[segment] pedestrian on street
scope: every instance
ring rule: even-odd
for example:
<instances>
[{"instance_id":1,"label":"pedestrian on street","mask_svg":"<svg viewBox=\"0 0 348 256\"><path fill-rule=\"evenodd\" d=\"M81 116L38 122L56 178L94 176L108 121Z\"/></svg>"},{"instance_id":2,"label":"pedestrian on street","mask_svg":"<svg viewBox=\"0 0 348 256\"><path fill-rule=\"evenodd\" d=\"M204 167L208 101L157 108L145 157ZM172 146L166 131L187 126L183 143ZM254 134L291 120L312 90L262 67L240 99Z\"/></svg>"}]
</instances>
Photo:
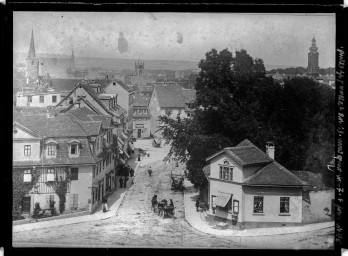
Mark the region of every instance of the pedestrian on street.
<instances>
[{"instance_id":1,"label":"pedestrian on street","mask_svg":"<svg viewBox=\"0 0 348 256\"><path fill-rule=\"evenodd\" d=\"M148 170L149 176L152 176L152 172L151 165Z\"/></svg>"},{"instance_id":2,"label":"pedestrian on street","mask_svg":"<svg viewBox=\"0 0 348 256\"><path fill-rule=\"evenodd\" d=\"M107 212L108 210L107 200L108 200L107 196L105 196L102 198L102 202L103 212Z\"/></svg>"},{"instance_id":3,"label":"pedestrian on street","mask_svg":"<svg viewBox=\"0 0 348 256\"><path fill-rule=\"evenodd\" d=\"M170 207L174 207L174 204L171 198L170 201L169 205Z\"/></svg>"},{"instance_id":4,"label":"pedestrian on street","mask_svg":"<svg viewBox=\"0 0 348 256\"><path fill-rule=\"evenodd\" d=\"M197 199L195 204L196 208L197 213L199 210L199 206L200 202L199 199Z\"/></svg>"},{"instance_id":5,"label":"pedestrian on street","mask_svg":"<svg viewBox=\"0 0 348 256\"><path fill-rule=\"evenodd\" d=\"M128 177L125 176L124 179L124 188L128 187L127 186Z\"/></svg>"},{"instance_id":6,"label":"pedestrian on street","mask_svg":"<svg viewBox=\"0 0 348 256\"><path fill-rule=\"evenodd\" d=\"M130 172L131 177L134 177L134 168L133 170L131 167Z\"/></svg>"},{"instance_id":7,"label":"pedestrian on street","mask_svg":"<svg viewBox=\"0 0 348 256\"><path fill-rule=\"evenodd\" d=\"M123 178L121 176L119 180L120 186L120 188L123 188Z\"/></svg>"}]
</instances>

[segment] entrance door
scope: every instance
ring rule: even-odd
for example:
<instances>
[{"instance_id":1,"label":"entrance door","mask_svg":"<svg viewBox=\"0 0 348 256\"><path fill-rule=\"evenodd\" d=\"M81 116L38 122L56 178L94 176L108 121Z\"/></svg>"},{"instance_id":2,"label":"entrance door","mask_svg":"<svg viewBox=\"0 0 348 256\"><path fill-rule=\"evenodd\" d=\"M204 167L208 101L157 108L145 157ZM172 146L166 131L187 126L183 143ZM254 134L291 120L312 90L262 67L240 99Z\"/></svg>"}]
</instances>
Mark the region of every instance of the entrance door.
<instances>
[{"instance_id":1,"label":"entrance door","mask_svg":"<svg viewBox=\"0 0 348 256\"><path fill-rule=\"evenodd\" d=\"M31 197L23 197L22 200L22 212L25 213L30 213L30 207L31 201Z\"/></svg>"},{"instance_id":2,"label":"entrance door","mask_svg":"<svg viewBox=\"0 0 348 256\"><path fill-rule=\"evenodd\" d=\"M141 129L138 129L138 138L141 138Z\"/></svg>"}]
</instances>

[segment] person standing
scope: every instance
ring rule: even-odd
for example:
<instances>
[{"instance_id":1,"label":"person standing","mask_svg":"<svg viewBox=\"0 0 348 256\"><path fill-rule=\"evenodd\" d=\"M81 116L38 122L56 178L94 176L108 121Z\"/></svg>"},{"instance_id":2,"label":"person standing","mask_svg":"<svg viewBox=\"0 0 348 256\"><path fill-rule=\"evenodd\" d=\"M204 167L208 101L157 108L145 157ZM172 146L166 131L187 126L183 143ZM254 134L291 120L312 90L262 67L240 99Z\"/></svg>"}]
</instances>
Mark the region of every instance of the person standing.
<instances>
[{"instance_id":1,"label":"person standing","mask_svg":"<svg viewBox=\"0 0 348 256\"><path fill-rule=\"evenodd\" d=\"M127 185L128 177L125 176L124 179L124 186L123 184L124 188L127 188Z\"/></svg>"},{"instance_id":2,"label":"person standing","mask_svg":"<svg viewBox=\"0 0 348 256\"><path fill-rule=\"evenodd\" d=\"M123 188L123 178L121 176L119 180L120 186L120 188Z\"/></svg>"},{"instance_id":3,"label":"person standing","mask_svg":"<svg viewBox=\"0 0 348 256\"><path fill-rule=\"evenodd\" d=\"M149 176L152 176L152 170L151 165L148 170Z\"/></svg>"},{"instance_id":4,"label":"person standing","mask_svg":"<svg viewBox=\"0 0 348 256\"><path fill-rule=\"evenodd\" d=\"M199 203L200 203L199 199L197 199L195 204L196 208L197 213L199 210Z\"/></svg>"},{"instance_id":5,"label":"person standing","mask_svg":"<svg viewBox=\"0 0 348 256\"><path fill-rule=\"evenodd\" d=\"M103 212L107 212L108 210L107 200L107 196L104 196L102 200L103 208Z\"/></svg>"}]
</instances>

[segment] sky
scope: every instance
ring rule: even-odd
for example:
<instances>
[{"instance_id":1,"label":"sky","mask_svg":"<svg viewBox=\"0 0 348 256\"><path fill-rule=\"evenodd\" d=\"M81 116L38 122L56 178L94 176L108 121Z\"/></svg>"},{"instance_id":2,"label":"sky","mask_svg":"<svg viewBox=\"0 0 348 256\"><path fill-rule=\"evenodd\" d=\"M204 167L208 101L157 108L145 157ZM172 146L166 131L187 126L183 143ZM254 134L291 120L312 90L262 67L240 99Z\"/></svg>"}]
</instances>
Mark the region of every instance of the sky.
<instances>
[{"instance_id":1,"label":"sky","mask_svg":"<svg viewBox=\"0 0 348 256\"><path fill-rule=\"evenodd\" d=\"M70 55L73 47L75 56L82 57L98 57L151 60L185 60L198 61L205 58L205 53L214 48L220 51L227 48L234 53L237 50L243 48L254 58L262 58L267 65L307 66L309 49L313 36L315 36L319 54L319 67L335 67L335 37L336 31L335 14L260 14L216 13L123 13L71 12L14 12L13 29L13 52L28 52L30 43L31 31L34 31L35 48L37 53L49 53Z\"/></svg>"}]
</instances>

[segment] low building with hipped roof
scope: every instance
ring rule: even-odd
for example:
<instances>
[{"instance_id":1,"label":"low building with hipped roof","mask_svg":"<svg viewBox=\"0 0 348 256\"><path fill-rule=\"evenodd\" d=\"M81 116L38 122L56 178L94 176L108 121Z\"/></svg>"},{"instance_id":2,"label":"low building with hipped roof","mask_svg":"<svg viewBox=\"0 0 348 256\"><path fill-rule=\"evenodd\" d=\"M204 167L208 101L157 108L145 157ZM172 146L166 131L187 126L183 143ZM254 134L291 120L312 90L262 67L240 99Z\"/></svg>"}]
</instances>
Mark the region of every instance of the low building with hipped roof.
<instances>
[{"instance_id":1,"label":"low building with hipped roof","mask_svg":"<svg viewBox=\"0 0 348 256\"><path fill-rule=\"evenodd\" d=\"M204 172L208 180L208 201L210 214L214 215L216 218L231 224L233 228L248 228L277 226L298 225L302 224L302 193L303 189L307 184L291 172L274 160L274 145L270 142L266 147L266 153L261 150L248 140L245 140L234 147L225 148L207 158L209 165L204 168Z\"/></svg>"},{"instance_id":2,"label":"low building with hipped roof","mask_svg":"<svg viewBox=\"0 0 348 256\"><path fill-rule=\"evenodd\" d=\"M15 199L14 207L21 206L21 213L31 215L37 202L42 209L48 209L52 201L56 201L55 208L59 209L59 199L56 188L70 176L67 185L65 212L72 212L84 210L91 212L99 206L103 196L109 193L116 188L114 165L117 155L116 150L117 144L116 139L112 132L111 117L106 117L102 120L91 115L90 119L83 120L72 114L62 114L56 115L49 110L46 115L25 115L18 113L14 113L13 134L13 176L16 181L14 187L14 193L21 195ZM18 189L17 185L28 185L28 190L22 194ZM13 210L18 213L18 208Z\"/></svg>"}]
</instances>

